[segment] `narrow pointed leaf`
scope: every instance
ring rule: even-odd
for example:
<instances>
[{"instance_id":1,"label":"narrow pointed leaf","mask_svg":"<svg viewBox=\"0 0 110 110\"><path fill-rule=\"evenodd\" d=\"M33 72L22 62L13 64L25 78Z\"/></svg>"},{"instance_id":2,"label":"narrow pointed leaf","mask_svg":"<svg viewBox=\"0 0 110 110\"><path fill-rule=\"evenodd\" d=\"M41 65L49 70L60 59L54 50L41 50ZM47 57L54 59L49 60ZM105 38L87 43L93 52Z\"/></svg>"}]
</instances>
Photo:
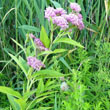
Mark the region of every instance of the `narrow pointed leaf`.
<instances>
[{"instance_id":1,"label":"narrow pointed leaf","mask_svg":"<svg viewBox=\"0 0 110 110\"><path fill-rule=\"evenodd\" d=\"M14 96L18 98L21 98L22 97L19 92L15 91L11 88L2 86L0 86L0 92Z\"/></svg>"},{"instance_id":2,"label":"narrow pointed leaf","mask_svg":"<svg viewBox=\"0 0 110 110\"><path fill-rule=\"evenodd\" d=\"M67 38L61 38L57 39L54 43L64 43L68 44L82 48L84 48L81 44L71 39Z\"/></svg>"},{"instance_id":3,"label":"narrow pointed leaf","mask_svg":"<svg viewBox=\"0 0 110 110\"><path fill-rule=\"evenodd\" d=\"M40 70L42 71L35 72L32 76L32 77L36 77L36 79L47 78L57 78L65 76L59 72L52 70Z\"/></svg>"},{"instance_id":4,"label":"narrow pointed leaf","mask_svg":"<svg viewBox=\"0 0 110 110\"><path fill-rule=\"evenodd\" d=\"M50 43L50 39L49 39L44 27L42 26L40 34L40 39L46 48L49 48Z\"/></svg>"}]
</instances>

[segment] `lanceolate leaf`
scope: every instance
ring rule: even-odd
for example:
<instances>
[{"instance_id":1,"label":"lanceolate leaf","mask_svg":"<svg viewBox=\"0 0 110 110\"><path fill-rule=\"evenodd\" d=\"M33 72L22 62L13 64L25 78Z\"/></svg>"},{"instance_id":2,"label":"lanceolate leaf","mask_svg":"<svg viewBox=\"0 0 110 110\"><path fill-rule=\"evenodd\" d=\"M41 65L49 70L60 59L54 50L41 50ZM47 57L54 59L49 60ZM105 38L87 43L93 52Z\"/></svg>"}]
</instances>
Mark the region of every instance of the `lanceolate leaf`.
<instances>
[{"instance_id":1,"label":"lanceolate leaf","mask_svg":"<svg viewBox=\"0 0 110 110\"><path fill-rule=\"evenodd\" d=\"M66 49L56 49L52 52L55 53L61 53L67 51Z\"/></svg>"},{"instance_id":2,"label":"lanceolate leaf","mask_svg":"<svg viewBox=\"0 0 110 110\"><path fill-rule=\"evenodd\" d=\"M22 97L19 92L15 91L11 88L2 86L0 86L0 92L14 96L18 98L21 98Z\"/></svg>"},{"instance_id":3,"label":"lanceolate leaf","mask_svg":"<svg viewBox=\"0 0 110 110\"><path fill-rule=\"evenodd\" d=\"M61 38L57 39L54 43L64 43L69 44L75 46L77 46L81 48L84 48L81 44L71 39L67 38Z\"/></svg>"},{"instance_id":4,"label":"lanceolate leaf","mask_svg":"<svg viewBox=\"0 0 110 110\"><path fill-rule=\"evenodd\" d=\"M25 74L27 77L27 73L28 73L24 66L17 58L18 57L13 56L12 54L8 53L14 61L18 64ZM22 60L23 60L23 59L22 58Z\"/></svg>"},{"instance_id":5,"label":"lanceolate leaf","mask_svg":"<svg viewBox=\"0 0 110 110\"><path fill-rule=\"evenodd\" d=\"M70 67L63 57L62 56L59 60L71 71L72 71Z\"/></svg>"},{"instance_id":6,"label":"lanceolate leaf","mask_svg":"<svg viewBox=\"0 0 110 110\"><path fill-rule=\"evenodd\" d=\"M19 60L24 69L25 69L26 73L26 75L29 69L29 67L26 61L20 56L19 55Z\"/></svg>"},{"instance_id":7,"label":"lanceolate leaf","mask_svg":"<svg viewBox=\"0 0 110 110\"><path fill-rule=\"evenodd\" d=\"M36 95L37 96L44 91L44 84L43 79L40 79L39 83L37 88Z\"/></svg>"},{"instance_id":8,"label":"lanceolate leaf","mask_svg":"<svg viewBox=\"0 0 110 110\"><path fill-rule=\"evenodd\" d=\"M64 75L56 71L52 70L40 70L42 71L35 72L32 76L32 77L36 77L36 79L47 78L57 78L65 76Z\"/></svg>"},{"instance_id":9,"label":"lanceolate leaf","mask_svg":"<svg viewBox=\"0 0 110 110\"><path fill-rule=\"evenodd\" d=\"M9 101L13 109L14 110L20 110L20 108L19 103L18 105L15 101L15 98L13 96L9 95L7 95Z\"/></svg>"},{"instance_id":10,"label":"lanceolate leaf","mask_svg":"<svg viewBox=\"0 0 110 110\"><path fill-rule=\"evenodd\" d=\"M19 26L19 28L30 31L39 32L40 32L40 29L36 27L27 25L21 25L23 26Z\"/></svg>"},{"instance_id":11,"label":"lanceolate leaf","mask_svg":"<svg viewBox=\"0 0 110 110\"><path fill-rule=\"evenodd\" d=\"M64 49L56 49L53 51L46 51L42 52L39 54L37 55L39 56L47 54L53 54L62 53L68 50Z\"/></svg>"},{"instance_id":12,"label":"lanceolate leaf","mask_svg":"<svg viewBox=\"0 0 110 110\"><path fill-rule=\"evenodd\" d=\"M29 97L33 95L37 90L36 89L28 92L25 92L22 99L25 99L23 100L27 101Z\"/></svg>"},{"instance_id":13,"label":"lanceolate leaf","mask_svg":"<svg viewBox=\"0 0 110 110\"><path fill-rule=\"evenodd\" d=\"M51 107L42 107L38 108L38 110L51 110L53 108Z\"/></svg>"},{"instance_id":14,"label":"lanceolate leaf","mask_svg":"<svg viewBox=\"0 0 110 110\"><path fill-rule=\"evenodd\" d=\"M55 1L51 0L50 0L54 5L56 8L61 8L61 5L57 2L54 0Z\"/></svg>"},{"instance_id":15,"label":"lanceolate leaf","mask_svg":"<svg viewBox=\"0 0 110 110\"><path fill-rule=\"evenodd\" d=\"M26 105L25 99L24 101L21 97L21 99L15 99L15 103L16 102L19 104L20 108L20 110L26 110L27 103Z\"/></svg>"},{"instance_id":16,"label":"lanceolate leaf","mask_svg":"<svg viewBox=\"0 0 110 110\"><path fill-rule=\"evenodd\" d=\"M42 26L40 34L40 39L46 48L49 48L50 43L50 39L49 39L44 27Z\"/></svg>"}]
</instances>

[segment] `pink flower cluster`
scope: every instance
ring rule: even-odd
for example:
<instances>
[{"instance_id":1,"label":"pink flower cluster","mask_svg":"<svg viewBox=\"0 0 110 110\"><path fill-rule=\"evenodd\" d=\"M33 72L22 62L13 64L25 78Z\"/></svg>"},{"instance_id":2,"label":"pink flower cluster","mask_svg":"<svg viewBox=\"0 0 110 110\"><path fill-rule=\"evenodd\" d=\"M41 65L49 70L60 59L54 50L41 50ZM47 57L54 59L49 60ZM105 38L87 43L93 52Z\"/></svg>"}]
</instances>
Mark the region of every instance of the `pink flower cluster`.
<instances>
[{"instance_id":1,"label":"pink flower cluster","mask_svg":"<svg viewBox=\"0 0 110 110\"><path fill-rule=\"evenodd\" d=\"M45 69L45 66L40 60L36 59L36 57L29 56L27 59L28 66L29 64L30 66L38 71L42 68L40 67L44 67Z\"/></svg>"},{"instance_id":2,"label":"pink flower cluster","mask_svg":"<svg viewBox=\"0 0 110 110\"><path fill-rule=\"evenodd\" d=\"M68 23L66 19L62 16L57 16L53 18L53 24L57 24L57 26L61 27L62 30L64 30L68 28Z\"/></svg>"},{"instance_id":3,"label":"pink flower cluster","mask_svg":"<svg viewBox=\"0 0 110 110\"><path fill-rule=\"evenodd\" d=\"M48 51L48 48L45 47L39 38L36 38L33 34L29 34L30 37L34 39L34 42L38 49L42 51Z\"/></svg>"},{"instance_id":4,"label":"pink flower cluster","mask_svg":"<svg viewBox=\"0 0 110 110\"><path fill-rule=\"evenodd\" d=\"M81 14L80 13L81 9L79 4L75 3L70 3L70 7L72 10L72 12L68 14L67 13L63 8L59 8L53 9L55 8L51 7L46 8L45 13L45 18L49 19L47 20L50 21L50 17L52 19L53 23L54 24L55 24L61 28L63 30L67 29L67 27L68 29L70 25L77 26L78 28L78 29L82 30L84 27L83 19Z\"/></svg>"},{"instance_id":5,"label":"pink flower cluster","mask_svg":"<svg viewBox=\"0 0 110 110\"><path fill-rule=\"evenodd\" d=\"M71 9L78 13L81 11L80 5L76 3L71 3L70 6Z\"/></svg>"}]
</instances>

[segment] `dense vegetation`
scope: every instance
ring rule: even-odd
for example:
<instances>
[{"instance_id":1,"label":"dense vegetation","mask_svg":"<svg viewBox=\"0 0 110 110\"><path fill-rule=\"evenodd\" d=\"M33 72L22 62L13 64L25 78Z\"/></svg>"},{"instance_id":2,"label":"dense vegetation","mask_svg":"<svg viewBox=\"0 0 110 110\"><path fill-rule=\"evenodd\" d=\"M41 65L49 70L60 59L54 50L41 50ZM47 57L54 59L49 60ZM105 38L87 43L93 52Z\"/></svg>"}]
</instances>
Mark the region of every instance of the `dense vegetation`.
<instances>
[{"instance_id":1,"label":"dense vegetation","mask_svg":"<svg viewBox=\"0 0 110 110\"><path fill-rule=\"evenodd\" d=\"M110 110L110 1L108 0L0 0L0 110L65 110ZM64 30L54 27L51 17L49 22L45 17L45 12L46 8L50 6L56 8L64 8L69 14L71 11L70 6L70 2L74 2L78 3L81 7L81 13L83 17L85 28L81 30L75 27L71 27L73 31ZM29 56L36 57L39 61L35 59L43 68L33 67L29 60ZM32 35L34 35L42 41L43 45L41 43L41 47L36 49L35 41ZM45 50L47 51L41 51L41 49ZM58 38L61 37L61 39Z\"/></svg>"}]
</instances>

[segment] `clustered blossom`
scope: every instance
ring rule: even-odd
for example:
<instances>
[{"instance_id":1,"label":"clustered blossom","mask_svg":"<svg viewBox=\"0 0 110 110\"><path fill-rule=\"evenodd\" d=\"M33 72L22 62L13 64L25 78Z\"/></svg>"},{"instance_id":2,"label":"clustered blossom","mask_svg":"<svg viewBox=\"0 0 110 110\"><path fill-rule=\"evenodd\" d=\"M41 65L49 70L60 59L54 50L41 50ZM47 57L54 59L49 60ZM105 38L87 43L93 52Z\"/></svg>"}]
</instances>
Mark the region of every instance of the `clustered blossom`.
<instances>
[{"instance_id":1,"label":"clustered blossom","mask_svg":"<svg viewBox=\"0 0 110 110\"><path fill-rule=\"evenodd\" d=\"M52 7L48 7L45 11L45 19L46 17L49 21L51 16L51 18L52 18L56 16L55 11L56 10Z\"/></svg>"},{"instance_id":2,"label":"clustered blossom","mask_svg":"<svg viewBox=\"0 0 110 110\"><path fill-rule=\"evenodd\" d=\"M48 51L48 48L45 47L39 38L36 38L33 34L29 34L30 37L34 39L34 42L38 49L42 51Z\"/></svg>"},{"instance_id":3,"label":"clustered blossom","mask_svg":"<svg viewBox=\"0 0 110 110\"><path fill-rule=\"evenodd\" d=\"M70 3L70 8L76 12L79 13L81 10L80 5L76 3Z\"/></svg>"},{"instance_id":4,"label":"clustered blossom","mask_svg":"<svg viewBox=\"0 0 110 110\"><path fill-rule=\"evenodd\" d=\"M54 9L56 10L54 11L56 15L60 15L59 16L67 14L67 12L62 8L56 8L58 9Z\"/></svg>"},{"instance_id":5,"label":"clustered blossom","mask_svg":"<svg viewBox=\"0 0 110 110\"><path fill-rule=\"evenodd\" d=\"M68 28L68 23L66 19L64 17L60 16L57 16L53 18L53 24L57 24L56 25L61 27L62 30L66 30L64 29Z\"/></svg>"},{"instance_id":6,"label":"clustered blossom","mask_svg":"<svg viewBox=\"0 0 110 110\"><path fill-rule=\"evenodd\" d=\"M80 13L81 9L79 4L75 3L70 3L70 7L73 11L71 13L67 14L67 13L63 8L59 8L53 9L55 8L51 7L46 8L45 13L45 18L49 19L48 20L49 22L51 17L52 18L53 24L57 25L58 26L63 30L67 29L67 27L68 29L70 25L77 26L78 28L78 29L82 30L84 27L83 18L81 14Z\"/></svg>"},{"instance_id":7,"label":"clustered blossom","mask_svg":"<svg viewBox=\"0 0 110 110\"><path fill-rule=\"evenodd\" d=\"M77 27L78 23L78 16L75 14L70 13L70 14L66 16L66 20L74 25L76 25Z\"/></svg>"},{"instance_id":8,"label":"clustered blossom","mask_svg":"<svg viewBox=\"0 0 110 110\"><path fill-rule=\"evenodd\" d=\"M36 57L29 56L27 59L28 66L29 64L30 66L38 71L42 68L40 67L44 67L45 69L45 66L40 60L36 59Z\"/></svg>"},{"instance_id":9,"label":"clustered blossom","mask_svg":"<svg viewBox=\"0 0 110 110\"><path fill-rule=\"evenodd\" d=\"M34 39L37 38L32 34L33 33L29 34L29 38L30 37Z\"/></svg>"}]
</instances>

